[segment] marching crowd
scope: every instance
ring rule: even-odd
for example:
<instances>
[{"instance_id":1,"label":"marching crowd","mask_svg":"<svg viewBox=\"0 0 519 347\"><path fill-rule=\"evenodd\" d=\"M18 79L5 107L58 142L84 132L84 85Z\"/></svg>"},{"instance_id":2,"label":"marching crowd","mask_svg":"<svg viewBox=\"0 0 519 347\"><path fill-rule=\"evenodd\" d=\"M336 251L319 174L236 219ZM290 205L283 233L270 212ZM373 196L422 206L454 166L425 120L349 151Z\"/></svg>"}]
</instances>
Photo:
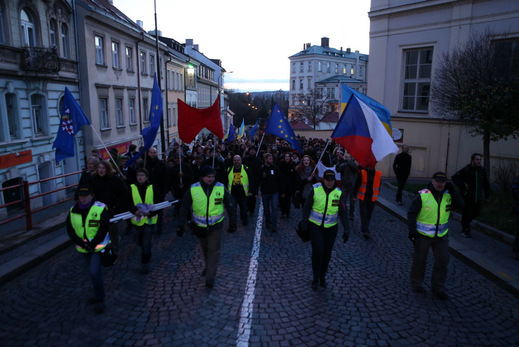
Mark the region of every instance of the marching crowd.
<instances>
[{"instance_id":1,"label":"marching crowd","mask_svg":"<svg viewBox=\"0 0 519 347\"><path fill-rule=\"evenodd\" d=\"M94 150L81 177L76 194L76 202L67 219L68 232L79 252L84 253L96 295L88 301L97 313L103 312L105 295L101 271L103 249L110 243L116 246L119 239L119 225L108 221L115 215L128 211L135 215L126 224L141 249L141 273L149 273L152 254L152 236L154 232L161 235L163 210L151 211L150 207L165 200L178 200L174 208L178 218L177 236L183 236L186 226L199 238L205 260L205 267L202 272L207 288L213 288L220 256L220 246L225 209L229 220L227 232L236 232L238 216L243 226L247 226L257 207L257 199L261 196L264 212L264 226L273 233L278 232L278 218L290 218L292 208L302 208L302 219L299 227L312 243L312 290L327 286L326 275L340 220L343 227L342 241L347 242L350 231L349 220L353 220L356 200L358 201L362 235L365 240L371 239L369 223L380 189L382 173L374 168L362 167L338 144L320 139L298 138L304 153L293 151L288 143L277 138L265 143L244 138L227 143L221 142L211 134L188 145L175 142L160 159L156 148L152 147L140 158L136 146L132 144L126 154L119 154L114 148L110 152L111 161L102 160L98 151ZM467 194L461 198L443 172L436 172L427 188L420 192L412 203L409 212L409 237L414 246L411 282L413 290L421 293L428 249L433 248L435 260L432 282L433 294L442 299L449 298L444 290L448 259L447 229L451 205L466 206ZM401 204L401 191L409 173L411 161L407 146L403 146L402 155L397 156L394 167L399 183L396 201ZM455 175L456 183L468 192L471 184L482 184L483 191L476 193L488 197L488 181L477 168L479 182L475 182L468 171ZM476 216L472 207L463 222L465 234L469 234L470 219ZM324 164L325 172L319 172L317 162ZM472 165L481 167L480 161ZM336 177L340 173L340 182Z\"/></svg>"}]
</instances>

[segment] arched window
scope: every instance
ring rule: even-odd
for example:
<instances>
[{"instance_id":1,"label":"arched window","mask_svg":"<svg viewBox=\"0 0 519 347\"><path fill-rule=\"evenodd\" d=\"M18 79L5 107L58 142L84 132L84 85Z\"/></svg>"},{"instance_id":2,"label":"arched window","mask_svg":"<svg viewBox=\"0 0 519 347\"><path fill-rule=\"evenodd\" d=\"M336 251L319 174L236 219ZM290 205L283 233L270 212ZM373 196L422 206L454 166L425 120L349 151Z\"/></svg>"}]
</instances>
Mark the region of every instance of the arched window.
<instances>
[{"instance_id":1,"label":"arched window","mask_svg":"<svg viewBox=\"0 0 519 347\"><path fill-rule=\"evenodd\" d=\"M61 35L62 53L64 58L69 58L69 38L68 27L64 22L61 27Z\"/></svg>"},{"instance_id":2,"label":"arched window","mask_svg":"<svg viewBox=\"0 0 519 347\"><path fill-rule=\"evenodd\" d=\"M51 18L49 25L50 44L51 47L57 47L57 30L58 28L56 20L52 19Z\"/></svg>"},{"instance_id":3,"label":"arched window","mask_svg":"<svg viewBox=\"0 0 519 347\"><path fill-rule=\"evenodd\" d=\"M26 9L22 9L20 13L21 26L22 38L23 45L27 46L32 47L36 46L36 27L35 23L34 18L30 12Z\"/></svg>"}]
</instances>

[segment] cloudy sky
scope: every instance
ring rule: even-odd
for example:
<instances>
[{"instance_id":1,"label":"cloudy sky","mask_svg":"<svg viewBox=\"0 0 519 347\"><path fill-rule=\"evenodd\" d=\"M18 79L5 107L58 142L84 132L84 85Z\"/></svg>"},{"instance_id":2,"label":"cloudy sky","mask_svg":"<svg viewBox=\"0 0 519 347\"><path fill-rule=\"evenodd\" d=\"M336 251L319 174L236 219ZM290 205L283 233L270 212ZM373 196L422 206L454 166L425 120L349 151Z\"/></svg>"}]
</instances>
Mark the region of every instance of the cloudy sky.
<instances>
[{"instance_id":1,"label":"cloudy sky","mask_svg":"<svg viewBox=\"0 0 519 347\"><path fill-rule=\"evenodd\" d=\"M158 29L162 31L163 36L170 37L181 43L190 38L198 45L200 52L212 59L221 59L223 67L229 72L225 76L225 87L245 91L289 89L289 61L288 57L301 51L305 43L320 45L321 37L328 37L332 48L358 50L364 54L369 54L369 0L266 0L255 2L244 0L194 0L181 2L173 0L156 0ZM114 5L134 21L142 19L145 31L154 30L154 0L113 0Z\"/></svg>"}]
</instances>

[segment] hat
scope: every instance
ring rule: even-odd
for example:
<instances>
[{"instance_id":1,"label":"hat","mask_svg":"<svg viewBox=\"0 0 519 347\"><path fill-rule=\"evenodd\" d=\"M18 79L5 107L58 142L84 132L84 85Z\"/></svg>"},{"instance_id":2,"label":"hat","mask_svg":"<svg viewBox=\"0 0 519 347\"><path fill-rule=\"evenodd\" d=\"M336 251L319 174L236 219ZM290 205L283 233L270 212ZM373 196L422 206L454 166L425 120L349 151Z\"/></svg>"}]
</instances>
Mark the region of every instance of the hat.
<instances>
[{"instance_id":1,"label":"hat","mask_svg":"<svg viewBox=\"0 0 519 347\"><path fill-rule=\"evenodd\" d=\"M88 184L83 184L79 186L77 192L79 196L92 195L94 194L92 186Z\"/></svg>"},{"instance_id":2,"label":"hat","mask_svg":"<svg viewBox=\"0 0 519 347\"><path fill-rule=\"evenodd\" d=\"M200 173L200 177L203 177L211 175L215 175L215 170L210 166L205 166L201 169Z\"/></svg>"},{"instance_id":3,"label":"hat","mask_svg":"<svg viewBox=\"0 0 519 347\"><path fill-rule=\"evenodd\" d=\"M434 173L432 177L433 180L442 181L446 181L447 179L447 177L445 173L440 171L435 173Z\"/></svg>"},{"instance_id":4,"label":"hat","mask_svg":"<svg viewBox=\"0 0 519 347\"><path fill-rule=\"evenodd\" d=\"M335 180L335 174L333 170L329 170L329 169L325 171L323 175L323 180Z\"/></svg>"}]
</instances>

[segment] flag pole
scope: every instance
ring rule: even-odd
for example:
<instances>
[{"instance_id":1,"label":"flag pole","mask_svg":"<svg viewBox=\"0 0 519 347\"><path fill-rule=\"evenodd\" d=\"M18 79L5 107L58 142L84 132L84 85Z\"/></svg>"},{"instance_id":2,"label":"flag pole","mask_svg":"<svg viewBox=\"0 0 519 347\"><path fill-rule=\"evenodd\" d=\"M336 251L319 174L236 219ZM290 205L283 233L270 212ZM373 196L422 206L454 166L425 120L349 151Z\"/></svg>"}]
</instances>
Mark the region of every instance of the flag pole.
<instances>
[{"instance_id":1,"label":"flag pole","mask_svg":"<svg viewBox=\"0 0 519 347\"><path fill-rule=\"evenodd\" d=\"M330 141L329 137L327 141L327 142L323 151L321 154L321 155L312 173L313 174L314 174L317 168L317 167L323 156L326 151L327 148Z\"/></svg>"},{"instance_id":2,"label":"flag pole","mask_svg":"<svg viewBox=\"0 0 519 347\"><path fill-rule=\"evenodd\" d=\"M256 157L257 157L260 151L264 136L265 136L265 132L264 132L259 145L258 149L256 153Z\"/></svg>"},{"instance_id":3,"label":"flag pole","mask_svg":"<svg viewBox=\"0 0 519 347\"><path fill-rule=\"evenodd\" d=\"M215 162L215 154L216 150L215 141L213 143L213 154L212 167L214 170Z\"/></svg>"},{"instance_id":4,"label":"flag pole","mask_svg":"<svg viewBox=\"0 0 519 347\"><path fill-rule=\"evenodd\" d=\"M115 167L117 172L122 175L122 173L116 162L113 158L110 152L107 148L106 146L99 135L95 130L93 126L90 123L92 130L96 136L97 136L101 143L104 148L108 154L110 158L114 164Z\"/></svg>"},{"instance_id":5,"label":"flag pole","mask_svg":"<svg viewBox=\"0 0 519 347\"><path fill-rule=\"evenodd\" d=\"M180 139L179 144L179 163L180 167L179 169L179 173L182 173L182 155L181 157L182 149L182 142ZM180 180L180 184L183 184L182 178L183 177L179 175Z\"/></svg>"}]
</instances>

